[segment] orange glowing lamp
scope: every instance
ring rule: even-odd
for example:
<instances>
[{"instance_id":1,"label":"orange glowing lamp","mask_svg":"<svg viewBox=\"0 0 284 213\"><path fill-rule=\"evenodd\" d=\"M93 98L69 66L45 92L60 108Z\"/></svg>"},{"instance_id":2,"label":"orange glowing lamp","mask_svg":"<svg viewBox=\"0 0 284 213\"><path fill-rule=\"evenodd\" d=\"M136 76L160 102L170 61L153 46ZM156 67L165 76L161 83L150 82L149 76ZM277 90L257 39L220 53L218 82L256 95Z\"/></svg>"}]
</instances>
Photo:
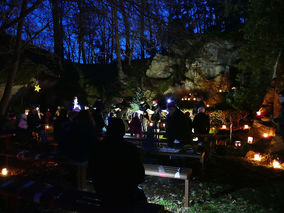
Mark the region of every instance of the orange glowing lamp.
<instances>
[{"instance_id":1,"label":"orange glowing lamp","mask_svg":"<svg viewBox=\"0 0 284 213\"><path fill-rule=\"evenodd\" d=\"M207 103L206 107L210 107L209 103L208 105Z\"/></svg>"},{"instance_id":2,"label":"orange glowing lamp","mask_svg":"<svg viewBox=\"0 0 284 213\"><path fill-rule=\"evenodd\" d=\"M264 138L268 138L269 137L268 133L264 133L263 136Z\"/></svg>"},{"instance_id":3,"label":"orange glowing lamp","mask_svg":"<svg viewBox=\"0 0 284 213\"><path fill-rule=\"evenodd\" d=\"M227 128L226 125L222 125L221 129L226 129Z\"/></svg>"}]
</instances>

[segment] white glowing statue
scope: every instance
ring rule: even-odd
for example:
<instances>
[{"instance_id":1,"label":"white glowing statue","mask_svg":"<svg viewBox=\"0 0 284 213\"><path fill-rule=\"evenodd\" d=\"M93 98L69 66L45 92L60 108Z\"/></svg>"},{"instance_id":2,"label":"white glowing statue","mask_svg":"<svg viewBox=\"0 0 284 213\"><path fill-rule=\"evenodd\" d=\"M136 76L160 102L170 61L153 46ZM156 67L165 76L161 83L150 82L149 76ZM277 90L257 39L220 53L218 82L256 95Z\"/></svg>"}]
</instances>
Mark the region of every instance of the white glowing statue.
<instances>
[{"instance_id":1,"label":"white glowing statue","mask_svg":"<svg viewBox=\"0 0 284 213\"><path fill-rule=\"evenodd\" d=\"M76 97L74 97L73 106L73 110L77 112L81 110L81 107L79 103L78 102L78 98Z\"/></svg>"}]
</instances>

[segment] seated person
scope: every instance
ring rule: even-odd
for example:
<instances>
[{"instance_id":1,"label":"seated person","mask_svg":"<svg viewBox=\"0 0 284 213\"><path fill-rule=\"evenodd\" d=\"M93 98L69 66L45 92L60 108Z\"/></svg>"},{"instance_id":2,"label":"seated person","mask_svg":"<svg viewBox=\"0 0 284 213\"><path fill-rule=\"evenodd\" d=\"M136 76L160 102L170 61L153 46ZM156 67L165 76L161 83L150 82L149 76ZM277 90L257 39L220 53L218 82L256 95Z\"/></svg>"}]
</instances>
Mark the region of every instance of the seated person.
<instances>
[{"instance_id":1,"label":"seated person","mask_svg":"<svg viewBox=\"0 0 284 213\"><path fill-rule=\"evenodd\" d=\"M115 206L121 203L124 205L128 205L147 202L144 192L138 188L138 184L143 183L145 174L144 167L140 159L140 154L137 148L133 145L124 141L123 137L125 133L125 128L122 119L116 118L113 117L107 129L105 140L101 142L95 147L94 152L89 162L90 164L90 169L93 181L94 187L98 195L106 206Z\"/></svg>"}]
</instances>

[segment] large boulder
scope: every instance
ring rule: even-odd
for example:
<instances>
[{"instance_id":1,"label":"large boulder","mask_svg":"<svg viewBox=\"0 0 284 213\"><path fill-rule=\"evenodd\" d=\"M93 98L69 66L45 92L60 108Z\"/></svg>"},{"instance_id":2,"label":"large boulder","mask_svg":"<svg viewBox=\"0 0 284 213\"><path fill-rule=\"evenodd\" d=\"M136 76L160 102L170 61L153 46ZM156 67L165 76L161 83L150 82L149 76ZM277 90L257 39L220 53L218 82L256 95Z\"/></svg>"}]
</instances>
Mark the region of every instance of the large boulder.
<instances>
[{"instance_id":1,"label":"large boulder","mask_svg":"<svg viewBox=\"0 0 284 213\"><path fill-rule=\"evenodd\" d=\"M146 72L146 76L150 78L159 79L164 79L168 78L173 74L174 70L172 67L175 63L174 60L170 57L157 54L153 59L149 68Z\"/></svg>"}]
</instances>

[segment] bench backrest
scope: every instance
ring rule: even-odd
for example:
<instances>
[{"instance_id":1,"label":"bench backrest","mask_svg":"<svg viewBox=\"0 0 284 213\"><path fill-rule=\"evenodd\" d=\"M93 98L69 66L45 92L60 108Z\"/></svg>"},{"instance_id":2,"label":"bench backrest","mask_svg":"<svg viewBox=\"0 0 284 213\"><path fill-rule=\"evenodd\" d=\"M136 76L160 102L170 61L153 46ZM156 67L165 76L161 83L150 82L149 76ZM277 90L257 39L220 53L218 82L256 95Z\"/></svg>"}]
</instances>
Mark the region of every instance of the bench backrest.
<instances>
[{"instance_id":1,"label":"bench backrest","mask_svg":"<svg viewBox=\"0 0 284 213\"><path fill-rule=\"evenodd\" d=\"M145 175L155 176L171 178L186 180L188 180L189 179L192 172L192 169L188 168L176 167L162 165L152 164L144 164L145 171Z\"/></svg>"}]
</instances>

